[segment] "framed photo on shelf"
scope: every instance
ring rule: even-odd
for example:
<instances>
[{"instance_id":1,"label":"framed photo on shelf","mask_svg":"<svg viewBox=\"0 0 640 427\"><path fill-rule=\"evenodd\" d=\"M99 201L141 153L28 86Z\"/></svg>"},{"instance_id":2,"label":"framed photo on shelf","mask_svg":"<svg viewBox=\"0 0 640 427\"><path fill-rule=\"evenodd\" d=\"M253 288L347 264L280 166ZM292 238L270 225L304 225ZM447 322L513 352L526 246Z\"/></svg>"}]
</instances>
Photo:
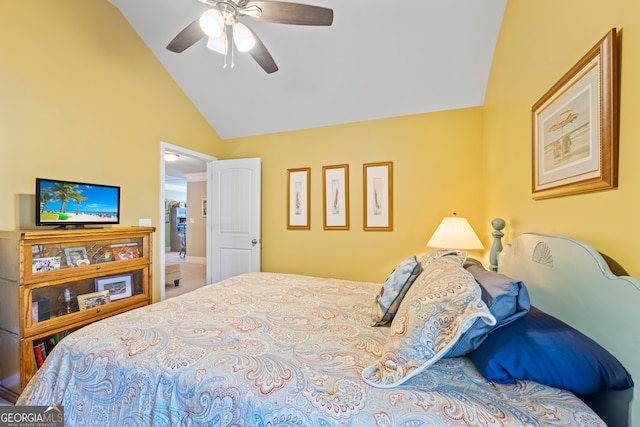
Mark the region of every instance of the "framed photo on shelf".
<instances>
[{"instance_id":1,"label":"framed photo on shelf","mask_svg":"<svg viewBox=\"0 0 640 427\"><path fill-rule=\"evenodd\" d=\"M70 266L76 266L89 265L90 263L89 258L88 260L87 252L85 247L76 247L74 248L64 248L64 252L66 257L67 265Z\"/></svg>"},{"instance_id":2,"label":"framed photo on shelf","mask_svg":"<svg viewBox=\"0 0 640 427\"><path fill-rule=\"evenodd\" d=\"M348 164L341 164L343 165L323 166L323 197L324 219L324 230L349 230L349 185Z\"/></svg>"},{"instance_id":3,"label":"framed photo on shelf","mask_svg":"<svg viewBox=\"0 0 640 427\"><path fill-rule=\"evenodd\" d=\"M139 252L137 246L112 246L111 248L113 256L115 261L131 260L134 259L139 258Z\"/></svg>"},{"instance_id":4,"label":"framed photo on shelf","mask_svg":"<svg viewBox=\"0 0 640 427\"><path fill-rule=\"evenodd\" d=\"M79 309L81 311L92 308L100 306L105 305L111 302L109 293L108 289L104 291L102 291L79 295L77 297Z\"/></svg>"},{"instance_id":5,"label":"framed photo on shelf","mask_svg":"<svg viewBox=\"0 0 640 427\"><path fill-rule=\"evenodd\" d=\"M393 162L380 162L378 163L369 163L363 165L364 200L364 230L369 231L392 231L393 227Z\"/></svg>"},{"instance_id":6,"label":"framed photo on shelf","mask_svg":"<svg viewBox=\"0 0 640 427\"><path fill-rule=\"evenodd\" d=\"M95 289L97 292L108 291L109 295L110 301L114 301L120 299L130 297L133 295L133 287L132 283L133 279L133 274L123 274L97 278L95 280Z\"/></svg>"},{"instance_id":7,"label":"framed photo on shelf","mask_svg":"<svg viewBox=\"0 0 640 427\"><path fill-rule=\"evenodd\" d=\"M618 184L618 120L617 116L618 94L617 37L615 27L601 40L550 89L532 108L532 167L533 171L532 196L534 200L615 188Z\"/></svg>"},{"instance_id":8,"label":"framed photo on shelf","mask_svg":"<svg viewBox=\"0 0 640 427\"><path fill-rule=\"evenodd\" d=\"M310 191L310 168L301 168L297 169L288 169L287 194L288 194L287 203L287 229L297 229L306 230L310 229L310 201L309 197Z\"/></svg>"},{"instance_id":9,"label":"framed photo on shelf","mask_svg":"<svg viewBox=\"0 0 640 427\"><path fill-rule=\"evenodd\" d=\"M61 268L61 259L58 255L54 257L36 258L32 258L32 273L37 273L58 270Z\"/></svg>"}]
</instances>

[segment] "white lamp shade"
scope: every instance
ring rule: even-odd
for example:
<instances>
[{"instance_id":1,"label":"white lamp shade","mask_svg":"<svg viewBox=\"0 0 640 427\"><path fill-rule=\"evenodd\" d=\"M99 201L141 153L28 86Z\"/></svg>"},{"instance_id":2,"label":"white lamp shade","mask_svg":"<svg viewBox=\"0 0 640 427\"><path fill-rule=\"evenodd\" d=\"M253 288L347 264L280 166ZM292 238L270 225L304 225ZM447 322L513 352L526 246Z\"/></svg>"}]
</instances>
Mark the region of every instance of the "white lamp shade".
<instances>
[{"instance_id":1,"label":"white lamp shade","mask_svg":"<svg viewBox=\"0 0 640 427\"><path fill-rule=\"evenodd\" d=\"M210 49L221 54L226 55L228 47L226 33L222 32L219 36L214 38L209 36L206 46Z\"/></svg>"},{"instance_id":2,"label":"white lamp shade","mask_svg":"<svg viewBox=\"0 0 640 427\"><path fill-rule=\"evenodd\" d=\"M246 52L253 48L256 42L252 32L243 24L238 22L233 25L233 39L235 44L237 48L240 52Z\"/></svg>"},{"instance_id":3,"label":"white lamp shade","mask_svg":"<svg viewBox=\"0 0 640 427\"><path fill-rule=\"evenodd\" d=\"M224 24L224 19L221 12L216 9L209 9L203 13L199 20L199 23L204 33L208 36L214 38L218 37L223 32Z\"/></svg>"},{"instance_id":4,"label":"white lamp shade","mask_svg":"<svg viewBox=\"0 0 640 427\"><path fill-rule=\"evenodd\" d=\"M453 216L444 218L430 239L427 244L428 247L446 249L471 250L477 250L485 248L466 219L462 217Z\"/></svg>"}]
</instances>

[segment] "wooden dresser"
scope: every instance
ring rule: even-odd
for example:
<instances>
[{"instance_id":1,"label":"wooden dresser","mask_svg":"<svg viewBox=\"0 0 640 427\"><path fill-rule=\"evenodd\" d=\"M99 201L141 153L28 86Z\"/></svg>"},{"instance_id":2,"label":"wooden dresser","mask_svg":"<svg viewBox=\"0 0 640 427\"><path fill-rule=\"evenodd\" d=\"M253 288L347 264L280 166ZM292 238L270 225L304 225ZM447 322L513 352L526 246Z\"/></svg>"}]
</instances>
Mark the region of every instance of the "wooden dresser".
<instances>
[{"instance_id":1,"label":"wooden dresser","mask_svg":"<svg viewBox=\"0 0 640 427\"><path fill-rule=\"evenodd\" d=\"M152 245L153 227L115 227L100 229L82 229L0 231L0 396L14 402L56 343L70 332L95 321L152 303Z\"/></svg>"}]
</instances>

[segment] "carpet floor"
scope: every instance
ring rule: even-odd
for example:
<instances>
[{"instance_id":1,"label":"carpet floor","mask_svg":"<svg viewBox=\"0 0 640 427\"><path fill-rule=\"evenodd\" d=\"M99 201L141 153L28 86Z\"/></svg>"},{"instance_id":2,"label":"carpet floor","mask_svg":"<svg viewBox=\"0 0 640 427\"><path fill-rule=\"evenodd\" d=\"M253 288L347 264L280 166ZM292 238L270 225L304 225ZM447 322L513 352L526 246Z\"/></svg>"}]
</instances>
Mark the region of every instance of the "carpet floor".
<instances>
[{"instance_id":1,"label":"carpet floor","mask_svg":"<svg viewBox=\"0 0 640 427\"><path fill-rule=\"evenodd\" d=\"M181 273L181 277L178 287L173 284L165 284L165 299L180 295L198 288L206 284L206 265L204 264L186 262L178 256L178 252L168 252L165 256L165 262L175 262L180 263Z\"/></svg>"}]
</instances>

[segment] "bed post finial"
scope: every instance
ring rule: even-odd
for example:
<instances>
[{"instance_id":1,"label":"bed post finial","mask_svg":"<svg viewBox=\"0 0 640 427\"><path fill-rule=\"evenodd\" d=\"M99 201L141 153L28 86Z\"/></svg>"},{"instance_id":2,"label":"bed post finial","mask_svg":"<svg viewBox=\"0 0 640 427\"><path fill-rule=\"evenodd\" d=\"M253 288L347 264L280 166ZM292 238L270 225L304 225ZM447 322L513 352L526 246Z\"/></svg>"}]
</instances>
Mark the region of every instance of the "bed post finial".
<instances>
[{"instance_id":1,"label":"bed post finial","mask_svg":"<svg viewBox=\"0 0 640 427\"><path fill-rule=\"evenodd\" d=\"M501 239L504 235L501 231L506 225L505 221L501 218L496 218L492 220L491 224L494 229L492 233L494 240L490 252L490 271L498 271L498 254L503 250Z\"/></svg>"}]
</instances>

